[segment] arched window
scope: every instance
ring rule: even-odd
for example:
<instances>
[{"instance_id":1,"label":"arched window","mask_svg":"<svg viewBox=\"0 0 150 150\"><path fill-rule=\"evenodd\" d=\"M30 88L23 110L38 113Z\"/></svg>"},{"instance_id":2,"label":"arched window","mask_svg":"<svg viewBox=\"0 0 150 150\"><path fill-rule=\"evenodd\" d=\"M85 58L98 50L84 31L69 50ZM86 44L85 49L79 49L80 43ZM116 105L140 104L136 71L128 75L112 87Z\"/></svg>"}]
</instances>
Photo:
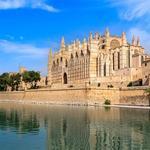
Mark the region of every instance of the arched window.
<instances>
[{"instance_id":1,"label":"arched window","mask_svg":"<svg viewBox=\"0 0 150 150\"><path fill-rule=\"evenodd\" d=\"M63 76L64 82L64 84L67 84L68 82L67 75L66 71Z\"/></svg>"},{"instance_id":2,"label":"arched window","mask_svg":"<svg viewBox=\"0 0 150 150\"><path fill-rule=\"evenodd\" d=\"M73 59L73 54L71 54L71 59Z\"/></svg>"},{"instance_id":3,"label":"arched window","mask_svg":"<svg viewBox=\"0 0 150 150\"><path fill-rule=\"evenodd\" d=\"M84 56L84 54L82 50L81 51L81 56Z\"/></svg>"},{"instance_id":4,"label":"arched window","mask_svg":"<svg viewBox=\"0 0 150 150\"><path fill-rule=\"evenodd\" d=\"M53 66L55 66L55 61L53 61Z\"/></svg>"},{"instance_id":5,"label":"arched window","mask_svg":"<svg viewBox=\"0 0 150 150\"><path fill-rule=\"evenodd\" d=\"M90 50L87 50L87 54L89 57L90 53Z\"/></svg>"},{"instance_id":6,"label":"arched window","mask_svg":"<svg viewBox=\"0 0 150 150\"><path fill-rule=\"evenodd\" d=\"M64 61L63 60L62 56L60 59L60 62Z\"/></svg>"},{"instance_id":7,"label":"arched window","mask_svg":"<svg viewBox=\"0 0 150 150\"><path fill-rule=\"evenodd\" d=\"M78 53L76 51L76 58L78 58Z\"/></svg>"},{"instance_id":8,"label":"arched window","mask_svg":"<svg viewBox=\"0 0 150 150\"><path fill-rule=\"evenodd\" d=\"M65 62L65 67L68 67L68 63L67 58Z\"/></svg>"},{"instance_id":9,"label":"arched window","mask_svg":"<svg viewBox=\"0 0 150 150\"><path fill-rule=\"evenodd\" d=\"M104 63L104 76L106 76L106 63Z\"/></svg>"},{"instance_id":10,"label":"arched window","mask_svg":"<svg viewBox=\"0 0 150 150\"><path fill-rule=\"evenodd\" d=\"M120 69L120 52L118 52L118 69Z\"/></svg>"},{"instance_id":11,"label":"arched window","mask_svg":"<svg viewBox=\"0 0 150 150\"><path fill-rule=\"evenodd\" d=\"M57 65L59 65L59 59L57 59Z\"/></svg>"},{"instance_id":12,"label":"arched window","mask_svg":"<svg viewBox=\"0 0 150 150\"><path fill-rule=\"evenodd\" d=\"M105 39L104 40L103 38L102 43L101 49L105 49L105 44L106 46Z\"/></svg>"},{"instance_id":13,"label":"arched window","mask_svg":"<svg viewBox=\"0 0 150 150\"><path fill-rule=\"evenodd\" d=\"M115 56L113 52L113 70L115 70Z\"/></svg>"}]
</instances>

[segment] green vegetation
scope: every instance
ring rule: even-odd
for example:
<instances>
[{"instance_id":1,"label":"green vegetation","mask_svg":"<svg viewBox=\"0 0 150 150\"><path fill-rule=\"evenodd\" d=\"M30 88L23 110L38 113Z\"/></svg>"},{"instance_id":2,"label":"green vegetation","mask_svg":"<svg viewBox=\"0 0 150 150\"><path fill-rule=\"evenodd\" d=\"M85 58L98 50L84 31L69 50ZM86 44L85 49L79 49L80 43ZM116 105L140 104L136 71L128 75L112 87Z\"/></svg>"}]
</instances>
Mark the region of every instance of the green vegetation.
<instances>
[{"instance_id":1,"label":"green vegetation","mask_svg":"<svg viewBox=\"0 0 150 150\"><path fill-rule=\"evenodd\" d=\"M11 128L16 130L17 133L21 133L26 134L32 132L38 132L39 130L40 125L38 120L35 114L31 114L30 116L26 117L24 116L26 115L19 112L20 111L14 110L12 108L11 112L7 112L7 111L2 109L1 111L0 109L0 123L1 121L0 128L3 130L7 130Z\"/></svg>"},{"instance_id":2,"label":"green vegetation","mask_svg":"<svg viewBox=\"0 0 150 150\"><path fill-rule=\"evenodd\" d=\"M107 105L111 105L111 101L107 99L106 98L104 104Z\"/></svg>"},{"instance_id":3,"label":"green vegetation","mask_svg":"<svg viewBox=\"0 0 150 150\"><path fill-rule=\"evenodd\" d=\"M149 88L145 90L145 93L150 96L150 88Z\"/></svg>"},{"instance_id":4,"label":"green vegetation","mask_svg":"<svg viewBox=\"0 0 150 150\"><path fill-rule=\"evenodd\" d=\"M8 87L12 87L11 88L12 91L16 90L17 91L19 87L19 85L21 81L21 75L19 73L15 74L3 73L4 74L0 75L0 91L6 91Z\"/></svg>"},{"instance_id":5,"label":"green vegetation","mask_svg":"<svg viewBox=\"0 0 150 150\"><path fill-rule=\"evenodd\" d=\"M17 91L19 90L19 86L22 80L23 81L31 85L31 88L37 88L37 82L40 81L40 74L39 72L31 71L27 71L22 74L16 73L11 74L9 73L4 73L1 75L0 76L0 91L7 91L8 89L9 87L11 91Z\"/></svg>"},{"instance_id":6,"label":"green vegetation","mask_svg":"<svg viewBox=\"0 0 150 150\"><path fill-rule=\"evenodd\" d=\"M39 72L31 71L27 71L22 74L22 79L27 85L27 83L30 84L32 89L38 88L37 87L37 82L40 81L40 73Z\"/></svg>"},{"instance_id":7,"label":"green vegetation","mask_svg":"<svg viewBox=\"0 0 150 150\"><path fill-rule=\"evenodd\" d=\"M2 73L4 74L0 75L0 91L6 91L7 89L7 87L9 83L9 74L7 73Z\"/></svg>"}]
</instances>

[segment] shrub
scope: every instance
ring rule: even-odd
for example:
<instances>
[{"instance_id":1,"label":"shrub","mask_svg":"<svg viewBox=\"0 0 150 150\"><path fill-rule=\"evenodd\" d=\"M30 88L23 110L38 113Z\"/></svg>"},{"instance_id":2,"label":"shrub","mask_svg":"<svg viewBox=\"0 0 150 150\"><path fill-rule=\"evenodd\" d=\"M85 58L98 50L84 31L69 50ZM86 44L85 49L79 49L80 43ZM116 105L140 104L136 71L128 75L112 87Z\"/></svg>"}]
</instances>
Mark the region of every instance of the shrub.
<instances>
[{"instance_id":1,"label":"shrub","mask_svg":"<svg viewBox=\"0 0 150 150\"><path fill-rule=\"evenodd\" d=\"M130 83L126 86L128 87L131 87L132 86L132 82L128 82Z\"/></svg>"},{"instance_id":2,"label":"shrub","mask_svg":"<svg viewBox=\"0 0 150 150\"><path fill-rule=\"evenodd\" d=\"M150 88L147 88L145 91L146 94L149 95L150 95Z\"/></svg>"},{"instance_id":3,"label":"shrub","mask_svg":"<svg viewBox=\"0 0 150 150\"><path fill-rule=\"evenodd\" d=\"M111 101L107 99L106 99L104 103L106 105L111 105Z\"/></svg>"}]
</instances>

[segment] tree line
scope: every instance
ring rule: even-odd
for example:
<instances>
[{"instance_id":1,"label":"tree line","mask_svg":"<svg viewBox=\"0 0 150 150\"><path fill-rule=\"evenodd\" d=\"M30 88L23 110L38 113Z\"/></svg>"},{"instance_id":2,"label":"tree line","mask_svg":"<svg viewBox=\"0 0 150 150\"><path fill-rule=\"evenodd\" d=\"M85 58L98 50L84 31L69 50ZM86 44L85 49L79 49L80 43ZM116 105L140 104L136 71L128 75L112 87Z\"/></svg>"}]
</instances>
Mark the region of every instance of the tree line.
<instances>
[{"instance_id":1,"label":"tree line","mask_svg":"<svg viewBox=\"0 0 150 150\"><path fill-rule=\"evenodd\" d=\"M4 73L0 75L0 91L7 91L10 86L11 91L18 91L19 89L19 85L21 84L22 80L26 85L29 84L31 89L33 89L37 88L37 82L40 81L41 77L40 78L40 74L39 72L31 71L25 71L25 72L21 74L19 73L11 73L13 74L8 73Z\"/></svg>"}]
</instances>

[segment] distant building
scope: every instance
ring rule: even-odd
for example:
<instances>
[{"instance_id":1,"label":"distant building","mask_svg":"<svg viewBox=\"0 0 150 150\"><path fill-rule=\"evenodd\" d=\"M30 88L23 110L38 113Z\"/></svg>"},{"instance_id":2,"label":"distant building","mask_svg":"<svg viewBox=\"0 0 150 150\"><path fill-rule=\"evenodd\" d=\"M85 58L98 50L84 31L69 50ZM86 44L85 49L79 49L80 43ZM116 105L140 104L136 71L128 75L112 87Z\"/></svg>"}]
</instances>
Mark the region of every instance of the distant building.
<instances>
[{"instance_id":1,"label":"distant building","mask_svg":"<svg viewBox=\"0 0 150 150\"><path fill-rule=\"evenodd\" d=\"M19 69L19 73L22 74L28 70L24 67L20 67Z\"/></svg>"},{"instance_id":2,"label":"distant building","mask_svg":"<svg viewBox=\"0 0 150 150\"><path fill-rule=\"evenodd\" d=\"M31 84L30 83L26 83L23 81L23 77L21 76L21 82L20 82L18 90L22 91L25 90L30 89L31 88ZM42 88L47 86L47 77L41 77L40 81L37 82L37 86L38 88ZM28 71L25 67L20 67L19 70L19 72L11 72L9 73L10 77L12 75L16 75L18 73L21 75L25 72ZM9 85L7 88L7 91L11 91L12 89Z\"/></svg>"},{"instance_id":3,"label":"distant building","mask_svg":"<svg viewBox=\"0 0 150 150\"><path fill-rule=\"evenodd\" d=\"M82 43L78 40L77 40L70 44L66 46L64 38L62 38L60 50L53 55L51 49L49 54L48 69L48 85L53 87L72 86L82 86L91 85L105 87L113 86L114 87L120 87L127 86L131 82L141 80L142 84L146 84L144 77L145 76L150 73L144 65L150 58L149 56L144 53L144 48L140 44L140 39L133 36L132 43L128 43L126 38L126 34L123 32L121 36L114 36L110 35L108 28L103 36L96 32L94 36L91 33L88 39L84 39Z\"/></svg>"}]
</instances>

